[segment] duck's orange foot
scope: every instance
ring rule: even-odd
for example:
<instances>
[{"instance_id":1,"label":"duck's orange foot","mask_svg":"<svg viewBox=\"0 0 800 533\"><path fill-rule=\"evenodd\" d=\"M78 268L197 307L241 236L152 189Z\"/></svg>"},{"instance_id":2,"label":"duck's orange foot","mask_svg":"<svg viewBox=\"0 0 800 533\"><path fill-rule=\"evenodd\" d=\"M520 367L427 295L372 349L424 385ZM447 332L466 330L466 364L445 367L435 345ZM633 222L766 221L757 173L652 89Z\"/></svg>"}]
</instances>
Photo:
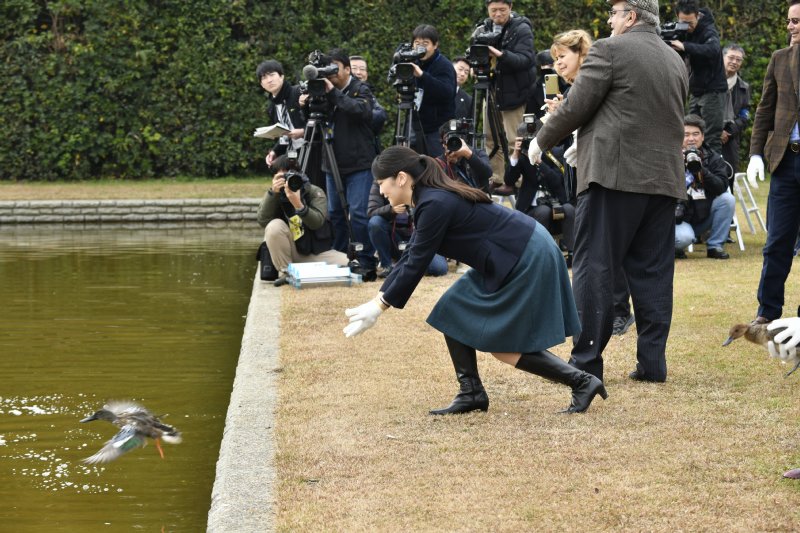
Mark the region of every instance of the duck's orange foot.
<instances>
[{"instance_id":1,"label":"duck's orange foot","mask_svg":"<svg viewBox=\"0 0 800 533\"><path fill-rule=\"evenodd\" d=\"M160 443L160 439L155 439L155 441L156 447L159 453L161 458L164 459L164 455L163 450Z\"/></svg>"}]
</instances>

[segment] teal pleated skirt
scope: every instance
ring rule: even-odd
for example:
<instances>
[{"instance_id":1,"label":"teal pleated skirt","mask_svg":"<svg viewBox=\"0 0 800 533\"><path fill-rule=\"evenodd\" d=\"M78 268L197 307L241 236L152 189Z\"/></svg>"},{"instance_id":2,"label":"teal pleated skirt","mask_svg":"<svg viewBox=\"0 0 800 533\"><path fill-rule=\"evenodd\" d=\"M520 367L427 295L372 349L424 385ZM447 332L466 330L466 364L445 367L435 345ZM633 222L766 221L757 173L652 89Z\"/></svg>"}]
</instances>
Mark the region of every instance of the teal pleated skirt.
<instances>
[{"instance_id":1,"label":"teal pleated skirt","mask_svg":"<svg viewBox=\"0 0 800 533\"><path fill-rule=\"evenodd\" d=\"M537 225L521 257L500 288L492 294L484 289L483 277L476 269L470 269L446 291L434 307L427 320L430 325L444 334L480 351L520 353L539 351L563 343L568 336L577 335L581 329L567 269L562 253L545 228Z\"/></svg>"}]
</instances>

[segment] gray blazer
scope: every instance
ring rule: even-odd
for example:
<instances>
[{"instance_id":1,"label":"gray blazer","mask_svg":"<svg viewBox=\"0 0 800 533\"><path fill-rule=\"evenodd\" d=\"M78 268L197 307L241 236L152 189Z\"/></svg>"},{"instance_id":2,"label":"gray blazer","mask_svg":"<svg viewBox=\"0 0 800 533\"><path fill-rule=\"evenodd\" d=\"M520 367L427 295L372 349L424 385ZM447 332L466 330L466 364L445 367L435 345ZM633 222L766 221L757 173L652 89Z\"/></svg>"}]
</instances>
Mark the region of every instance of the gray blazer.
<instances>
[{"instance_id":1,"label":"gray blazer","mask_svg":"<svg viewBox=\"0 0 800 533\"><path fill-rule=\"evenodd\" d=\"M678 53L661 40L653 26L637 25L621 35L599 40L592 46L565 101L537 134L538 145L546 151L578 127L578 194L586 190L592 182L612 190L685 198L684 167L682 157L684 106L688 90L687 69Z\"/></svg>"},{"instance_id":2,"label":"gray blazer","mask_svg":"<svg viewBox=\"0 0 800 533\"><path fill-rule=\"evenodd\" d=\"M768 162L770 172L775 172L788 146L792 128L797 121L800 108L798 96L798 79L800 59L800 46L792 46L774 52L768 65L763 85L761 99L754 119L750 145L750 155L765 155Z\"/></svg>"}]
</instances>

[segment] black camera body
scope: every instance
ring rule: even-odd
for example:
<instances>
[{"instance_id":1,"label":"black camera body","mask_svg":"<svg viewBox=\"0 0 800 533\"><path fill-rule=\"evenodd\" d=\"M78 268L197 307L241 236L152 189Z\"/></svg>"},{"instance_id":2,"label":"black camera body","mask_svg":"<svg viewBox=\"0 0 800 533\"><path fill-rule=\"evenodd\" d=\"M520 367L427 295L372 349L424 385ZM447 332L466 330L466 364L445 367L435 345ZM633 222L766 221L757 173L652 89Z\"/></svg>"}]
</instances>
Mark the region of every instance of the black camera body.
<instances>
[{"instance_id":1,"label":"black camera body","mask_svg":"<svg viewBox=\"0 0 800 533\"><path fill-rule=\"evenodd\" d=\"M470 45L467 49L465 54L467 61L472 68L475 76L478 81L487 81L491 76L491 54L488 47L500 48L502 35L500 31L494 31L492 19L487 19L477 26L473 32L470 39Z\"/></svg>"},{"instance_id":2,"label":"black camera body","mask_svg":"<svg viewBox=\"0 0 800 533\"><path fill-rule=\"evenodd\" d=\"M535 138L536 130L536 115L532 113L527 113L523 115L523 122L525 125L525 133L522 140L521 149L522 153L527 154L531 141Z\"/></svg>"},{"instance_id":3,"label":"black camera body","mask_svg":"<svg viewBox=\"0 0 800 533\"><path fill-rule=\"evenodd\" d=\"M473 126L473 120L470 118L459 118L457 119L450 119L448 127L448 131L445 135L444 141L448 152L454 152L460 149L462 145L462 141L471 147L474 134Z\"/></svg>"},{"instance_id":4,"label":"black camera body","mask_svg":"<svg viewBox=\"0 0 800 533\"><path fill-rule=\"evenodd\" d=\"M702 157L698 149L694 146L690 146L683 151L684 162L686 170L695 175L697 175L702 169Z\"/></svg>"},{"instance_id":5,"label":"black camera body","mask_svg":"<svg viewBox=\"0 0 800 533\"><path fill-rule=\"evenodd\" d=\"M411 43L401 43L396 49L392 59L393 64L406 63L415 63L422 59L427 52L427 49L423 46L418 46L414 47Z\"/></svg>"},{"instance_id":6,"label":"black camera body","mask_svg":"<svg viewBox=\"0 0 800 533\"><path fill-rule=\"evenodd\" d=\"M672 22L668 22L663 24L660 29L660 35L663 41L671 41L675 40L680 41L684 41L688 35L688 31L689 27L688 23L679 21L674 21Z\"/></svg>"},{"instance_id":7,"label":"black camera body","mask_svg":"<svg viewBox=\"0 0 800 533\"><path fill-rule=\"evenodd\" d=\"M397 48L392 58L393 63L388 72L387 80L395 89L400 96L401 100L410 101L414 96L416 89L416 83L414 77L414 64L418 64L427 51L426 47L420 46L415 47L410 43L401 43Z\"/></svg>"},{"instance_id":8,"label":"black camera body","mask_svg":"<svg viewBox=\"0 0 800 533\"><path fill-rule=\"evenodd\" d=\"M307 80L301 87L302 92L309 95L308 105L310 114L327 115L329 108L326 96L326 86L325 79L328 77L338 73L338 65L332 62L331 58L318 50L315 50L309 54L308 58L309 64L303 68L303 74Z\"/></svg>"}]
</instances>

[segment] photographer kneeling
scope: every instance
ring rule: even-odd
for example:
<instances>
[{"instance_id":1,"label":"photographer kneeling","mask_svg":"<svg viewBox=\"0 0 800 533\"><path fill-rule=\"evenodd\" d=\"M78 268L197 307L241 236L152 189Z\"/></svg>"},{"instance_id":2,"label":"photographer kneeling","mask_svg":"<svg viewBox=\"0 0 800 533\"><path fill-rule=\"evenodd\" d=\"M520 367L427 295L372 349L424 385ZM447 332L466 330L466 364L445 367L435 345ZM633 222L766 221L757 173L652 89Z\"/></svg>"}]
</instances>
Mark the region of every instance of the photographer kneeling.
<instances>
[{"instance_id":1,"label":"photographer kneeling","mask_svg":"<svg viewBox=\"0 0 800 533\"><path fill-rule=\"evenodd\" d=\"M513 186L521 176L522 182L517 196L516 209L530 216L546 228L551 235L562 235L561 242L568 253L568 262L571 267L571 256L574 244L575 207L569 203L564 183L563 162L557 159L549 152L543 155L541 164L532 164L528 157L528 144L531 140L527 125L524 121L517 129L517 135L510 158L510 165L506 170L504 180L507 185Z\"/></svg>"},{"instance_id":2,"label":"photographer kneeling","mask_svg":"<svg viewBox=\"0 0 800 533\"><path fill-rule=\"evenodd\" d=\"M484 150L473 146L469 142L472 119L454 119L442 125L440 129L441 145L445 152L436 159L447 176L475 188L488 192L489 183L492 173L488 155Z\"/></svg>"},{"instance_id":3,"label":"photographer kneeling","mask_svg":"<svg viewBox=\"0 0 800 533\"><path fill-rule=\"evenodd\" d=\"M688 197L686 202L679 202L676 212L675 245L677 258L686 258L685 249L694 242L696 237L710 230L707 242L707 257L715 259L728 259L730 255L723 250L728 236L735 206L735 199L728 189L728 168L721 155L713 151L703 144L704 138L705 122L699 116L691 114L685 117L683 149L684 153L686 184Z\"/></svg>"},{"instance_id":4,"label":"photographer kneeling","mask_svg":"<svg viewBox=\"0 0 800 533\"><path fill-rule=\"evenodd\" d=\"M271 260L279 274L279 278L273 282L276 287L287 283L286 270L290 262L301 263L322 261L343 266L349 265L346 254L332 249L332 237L331 224L327 217L327 197L322 189L308 182L308 178L297 172L290 171L290 160L285 156L279 156L273 163L272 168L275 173L271 187L266 193L259 206L257 220L260 226L265 227L265 241Z\"/></svg>"}]
</instances>

